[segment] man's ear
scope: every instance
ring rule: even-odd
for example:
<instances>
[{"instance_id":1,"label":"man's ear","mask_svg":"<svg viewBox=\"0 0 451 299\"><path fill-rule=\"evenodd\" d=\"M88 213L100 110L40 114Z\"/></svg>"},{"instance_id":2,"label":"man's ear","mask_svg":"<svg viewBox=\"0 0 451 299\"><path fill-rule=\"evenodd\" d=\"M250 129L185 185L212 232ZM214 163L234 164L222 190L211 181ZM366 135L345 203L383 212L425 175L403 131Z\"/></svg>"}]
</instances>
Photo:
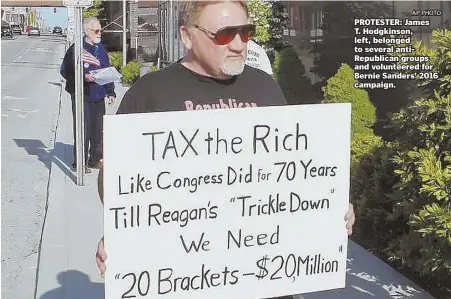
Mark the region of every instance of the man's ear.
<instances>
[{"instance_id":1,"label":"man's ear","mask_svg":"<svg viewBox=\"0 0 451 299\"><path fill-rule=\"evenodd\" d=\"M179 30L180 30L180 34L182 41L184 45L187 50L191 50L192 46L192 34L190 30L189 31L189 27L182 25Z\"/></svg>"}]
</instances>

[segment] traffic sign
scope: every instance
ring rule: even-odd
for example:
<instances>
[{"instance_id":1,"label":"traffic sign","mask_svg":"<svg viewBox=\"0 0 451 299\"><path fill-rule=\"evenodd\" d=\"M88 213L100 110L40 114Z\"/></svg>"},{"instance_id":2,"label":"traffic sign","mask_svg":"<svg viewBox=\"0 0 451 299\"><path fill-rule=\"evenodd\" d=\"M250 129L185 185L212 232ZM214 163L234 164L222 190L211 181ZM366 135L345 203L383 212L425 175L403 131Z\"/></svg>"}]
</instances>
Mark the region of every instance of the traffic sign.
<instances>
[{"instance_id":1,"label":"traffic sign","mask_svg":"<svg viewBox=\"0 0 451 299\"><path fill-rule=\"evenodd\" d=\"M93 0L63 0L63 5L67 7L88 7L92 6L93 2Z\"/></svg>"}]
</instances>

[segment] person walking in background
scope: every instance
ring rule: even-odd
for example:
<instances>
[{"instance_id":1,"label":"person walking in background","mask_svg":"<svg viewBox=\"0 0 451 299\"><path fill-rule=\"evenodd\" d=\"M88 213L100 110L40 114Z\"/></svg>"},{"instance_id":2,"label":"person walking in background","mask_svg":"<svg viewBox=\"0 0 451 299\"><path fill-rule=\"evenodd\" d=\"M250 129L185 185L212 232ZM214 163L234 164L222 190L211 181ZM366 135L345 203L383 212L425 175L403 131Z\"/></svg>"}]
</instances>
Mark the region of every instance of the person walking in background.
<instances>
[{"instance_id":1,"label":"person walking in background","mask_svg":"<svg viewBox=\"0 0 451 299\"><path fill-rule=\"evenodd\" d=\"M110 65L108 54L101 42L101 26L99 20L95 17L89 17L84 20L83 25L85 35L83 39L83 62L84 84L84 106L85 146L84 150L85 156L85 164L91 168L100 168L100 161L103 157L102 141L103 135L103 116L105 113L105 98L108 98L108 104L113 105L116 97L114 90L114 83L109 83L102 86L97 84L94 77L90 72L97 69L109 67ZM66 85L65 89L71 96L73 120L74 146L74 161L72 165L72 170L76 172L76 114L75 91L74 43L67 50L60 69L60 73L66 81ZM84 172L91 172L87 167Z\"/></svg>"}]
</instances>

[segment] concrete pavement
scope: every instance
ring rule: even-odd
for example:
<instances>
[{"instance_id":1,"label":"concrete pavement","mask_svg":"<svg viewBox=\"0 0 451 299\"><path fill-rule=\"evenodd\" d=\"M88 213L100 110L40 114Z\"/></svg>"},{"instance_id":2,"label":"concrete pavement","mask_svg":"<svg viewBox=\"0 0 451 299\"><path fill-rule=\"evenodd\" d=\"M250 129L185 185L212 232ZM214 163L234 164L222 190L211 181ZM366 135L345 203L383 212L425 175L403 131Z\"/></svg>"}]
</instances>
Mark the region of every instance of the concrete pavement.
<instances>
[{"instance_id":1,"label":"concrete pavement","mask_svg":"<svg viewBox=\"0 0 451 299\"><path fill-rule=\"evenodd\" d=\"M86 187L76 187L75 182L75 175L68 170L72 160L72 130L70 101L63 97L56 136L55 153L52 163L49 191L49 206L44 230L41 254L36 299L100 299L104 297L104 288L103 281L100 277L95 262L95 253L97 244L103 233L103 214L102 207L98 198L96 182L98 172L94 171L85 176ZM358 245L350 241L349 250L347 285L345 289L298 295L296 299L332 299L397 298L434 299L430 295ZM120 100L114 107L110 107L108 113L115 113Z\"/></svg>"},{"instance_id":2,"label":"concrete pavement","mask_svg":"<svg viewBox=\"0 0 451 299\"><path fill-rule=\"evenodd\" d=\"M64 40L60 38L16 36L13 40L1 39L2 80L1 84L2 158L2 262L2 299L28 299L34 297L40 241L45 214L49 173L55 130L61 88L58 70L64 51Z\"/></svg>"},{"instance_id":3,"label":"concrete pavement","mask_svg":"<svg viewBox=\"0 0 451 299\"><path fill-rule=\"evenodd\" d=\"M94 170L89 174L85 174L84 178L85 186L77 186L75 173L71 172L70 168L73 160L73 145L71 104L69 95L63 91L61 102L52 167L50 178L47 215L43 234L38 275L38 282L35 299L98 299L103 297L103 283L98 273L95 261L95 253L98 242L103 234L103 224L102 207L97 194L97 179L98 171ZM115 113L126 90L121 85L116 85L117 100L113 106L107 106L107 115Z\"/></svg>"}]
</instances>

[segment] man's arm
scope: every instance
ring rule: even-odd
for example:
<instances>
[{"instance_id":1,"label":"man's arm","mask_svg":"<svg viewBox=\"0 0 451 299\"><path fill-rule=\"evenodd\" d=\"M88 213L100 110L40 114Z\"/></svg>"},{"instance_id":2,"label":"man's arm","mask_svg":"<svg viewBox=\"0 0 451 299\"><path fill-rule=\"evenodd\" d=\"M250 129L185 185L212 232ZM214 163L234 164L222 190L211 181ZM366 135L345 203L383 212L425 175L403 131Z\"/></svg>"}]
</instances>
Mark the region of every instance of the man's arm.
<instances>
[{"instance_id":1,"label":"man's arm","mask_svg":"<svg viewBox=\"0 0 451 299\"><path fill-rule=\"evenodd\" d=\"M62 63L60 67L60 73L62 77L68 81L73 80L75 76L73 66L74 58L74 54L73 50L74 46L72 44L67 50L64 56Z\"/></svg>"},{"instance_id":2,"label":"man's arm","mask_svg":"<svg viewBox=\"0 0 451 299\"><path fill-rule=\"evenodd\" d=\"M104 191L103 193L103 162L102 164L99 171L98 180L98 192L100 200L103 206L104 203L103 198Z\"/></svg>"}]
</instances>

